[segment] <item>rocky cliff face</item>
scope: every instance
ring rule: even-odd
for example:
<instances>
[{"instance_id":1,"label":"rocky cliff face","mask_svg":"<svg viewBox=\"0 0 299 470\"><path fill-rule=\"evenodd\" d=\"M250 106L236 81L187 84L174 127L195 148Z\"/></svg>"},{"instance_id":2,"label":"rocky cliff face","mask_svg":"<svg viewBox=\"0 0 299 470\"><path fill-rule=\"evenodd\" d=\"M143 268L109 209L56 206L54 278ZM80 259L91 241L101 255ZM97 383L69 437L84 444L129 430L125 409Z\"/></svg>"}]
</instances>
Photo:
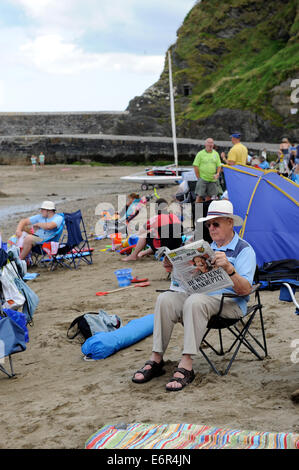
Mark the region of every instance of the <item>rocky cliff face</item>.
<instances>
[{"instance_id":1,"label":"rocky cliff face","mask_svg":"<svg viewBox=\"0 0 299 470\"><path fill-rule=\"evenodd\" d=\"M236 129L242 131L244 141L270 141L277 142L285 135L297 142L299 141L299 127L298 123L299 109L299 46L299 5L297 0L204 0L197 2L178 31L176 43L170 47L172 62L175 97L177 136L203 139L209 135L217 139L227 139L232 131ZM121 134L156 135L171 135L168 69L168 61L165 59L165 66L158 82L145 91L143 95L131 100L127 109L129 113L118 125L117 131Z\"/></svg>"}]
</instances>

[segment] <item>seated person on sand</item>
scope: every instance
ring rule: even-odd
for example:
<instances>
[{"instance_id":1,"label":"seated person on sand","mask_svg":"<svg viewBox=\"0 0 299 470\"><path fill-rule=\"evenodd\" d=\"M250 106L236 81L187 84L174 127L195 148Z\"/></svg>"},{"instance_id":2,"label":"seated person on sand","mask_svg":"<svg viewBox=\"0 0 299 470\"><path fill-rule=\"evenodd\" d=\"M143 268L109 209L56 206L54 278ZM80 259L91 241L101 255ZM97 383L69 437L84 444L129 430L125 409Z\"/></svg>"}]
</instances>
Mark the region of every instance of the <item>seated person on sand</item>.
<instances>
[{"instance_id":1,"label":"seated person on sand","mask_svg":"<svg viewBox=\"0 0 299 470\"><path fill-rule=\"evenodd\" d=\"M258 163L259 168L264 169L262 170L266 170L270 168L270 166L268 162L264 156L265 155L261 155L259 158L259 165Z\"/></svg>"},{"instance_id":2,"label":"seated person on sand","mask_svg":"<svg viewBox=\"0 0 299 470\"><path fill-rule=\"evenodd\" d=\"M178 217L174 214L168 212L167 207L168 205L166 200L159 198L155 203L155 207L156 215L147 221L144 227L139 231L138 235L139 239L133 253L122 261L135 261L146 255L155 253L160 247L165 246L172 250L182 245L182 226ZM144 250L146 245L150 245L148 249Z\"/></svg>"},{"instance_id":3,"label":"seated person on sand","mask_svg":"<svg viewBox=\"0 0 299 470\"><path fill-rule=\"evenodd\" d=\"M207 216L198 220L198 222L206 222L212 239L211 247L215 252L213 267L222 267L231 278L234 286L205 294L195 293L191 295L187 294L172 273L172 265L165 256L163 264L167 272L171 272L171 283L170 290L159 295L156 302L155 310L152 353L149 359L141 369L136 372L132 378L133 382L139 384L147 382L165 373L163 357L169 343L175 323L181 322L184 328L184 345L181 359L171 378L167 383L166 391L180 391L194 380L195 376L193 368L193 356L197 355L210 318L218 313L222 292L228 292L235 293L243 297L233 298L225 298L221 315L228 318L241 318L247 311L248 294L250 293L256 267L256 256L254 250L246 241L242 240L234 230L234 226L242 225L242 219L238 216L233 214L233 206L229 200L216 200L210 204Z\"/></svg>"},{"instance_id":4,"label":"seated person on sand","mask_svg":"<svg viewBox=\"0 0 299 470\"><path fill-rule=\"evenodd\" d=\"M125 211L125 215L126 221L128 221L132 219L136 214L137 216L137 207L140 201L140 197L138 194L134 193L130 193L127 198L126 208Z\"/></svg>"},{"instance_id":5,"label":"seated person on sand","mask_svg":"<svg viewBox=\"0 0 299 470\"><path fill-rule=\"evenodd\" d=\"M40 213L30 217L22 219L18 224L16 231L16 236L20 239L26 232L23 242L22 251L21 249L20 259L24 260L31 251L33 246L53 236L63 221L63 217L55 213L56 209L54 202L50 201L44 201L41 206Z\"/></svg>"},{"instance_id":6,"label":"seated person on sand","mask_svg":"<svg viewBox=\"0 0 299 470\"><path fill-rule=\"evenodd\" d=\"M124 222L127 224L135 217L137 216L140 210L147 202L148 198L144 197L140 198L139 194L134 193L130 193L127 197L126 205L118 212L117 211L113 214L110 214L109 211L105 211L100 215L104 218L108 220L116 220L116 227L119 221L121 223Z\"/></svg>"}]
</instances>

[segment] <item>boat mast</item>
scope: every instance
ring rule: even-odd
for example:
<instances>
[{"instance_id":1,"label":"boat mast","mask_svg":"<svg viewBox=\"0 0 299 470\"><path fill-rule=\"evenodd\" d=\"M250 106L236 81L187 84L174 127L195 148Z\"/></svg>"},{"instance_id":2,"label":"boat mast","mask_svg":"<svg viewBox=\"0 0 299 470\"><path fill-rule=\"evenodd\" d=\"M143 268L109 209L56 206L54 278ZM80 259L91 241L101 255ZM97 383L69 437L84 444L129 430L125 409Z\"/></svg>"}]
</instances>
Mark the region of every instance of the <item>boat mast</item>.
<instances>
[{"instance_id":1,"label":"boat mast","mask_svg":"<svg viewBox=\"0 0 299 470\"><path fill-rule=\"evenodd\" d=\"M172 75L171 56L170 51L168 51L169 71L169 77L170 97L171 118L172 126L173 145L174 149L174 155L176 170L176 175L178 175L178 154L177 150L176 131L175 117L174 102L173 86Z\"/></svg>"}]
</instances>

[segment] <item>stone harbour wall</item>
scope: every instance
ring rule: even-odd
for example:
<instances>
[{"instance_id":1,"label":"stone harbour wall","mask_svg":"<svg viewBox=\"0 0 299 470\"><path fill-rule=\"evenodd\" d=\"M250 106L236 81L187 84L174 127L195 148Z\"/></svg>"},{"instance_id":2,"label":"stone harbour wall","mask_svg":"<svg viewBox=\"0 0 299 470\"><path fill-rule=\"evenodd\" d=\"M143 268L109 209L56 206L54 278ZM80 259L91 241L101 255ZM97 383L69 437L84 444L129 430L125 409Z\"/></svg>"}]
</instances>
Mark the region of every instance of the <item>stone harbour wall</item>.
<instances>
[{"instance_id":1,"label":"stone harbour wall","mask_svg":"<svg viewBox=\"0 0 299 470\"><path fill-rule=\"evenodd\" d=\"M53 164L57 163L68 164L80 161L82 162L91 161L116 164L127 161L149 163L156 160L168 160L173 161L174 155L172 139L148 140L138 137L135 138L127 136L75 136L57 135L55 136L0 136L0 164L14 164L18 165L23 164L30 163L30 158L32 154L37 155L42 151L46 157L46 164ZM180 160L187 160L191 162L199 149L199 143L178 143L178 151Z\"/></svg>"},{"instance_id":2,"label":"stone harbour wall","mask_svg":"<svg viewBox=\"0 0 299 470\"><path fill-rule=\"evenodd\" d=\"M50 113L44 112L37 113L31 112L27 113L0 113L0 136L50 135L69 134L110 134L117 133L114 128L117 123L127 116L128 112L54 112Z\"/></svg>"}]
</instances>

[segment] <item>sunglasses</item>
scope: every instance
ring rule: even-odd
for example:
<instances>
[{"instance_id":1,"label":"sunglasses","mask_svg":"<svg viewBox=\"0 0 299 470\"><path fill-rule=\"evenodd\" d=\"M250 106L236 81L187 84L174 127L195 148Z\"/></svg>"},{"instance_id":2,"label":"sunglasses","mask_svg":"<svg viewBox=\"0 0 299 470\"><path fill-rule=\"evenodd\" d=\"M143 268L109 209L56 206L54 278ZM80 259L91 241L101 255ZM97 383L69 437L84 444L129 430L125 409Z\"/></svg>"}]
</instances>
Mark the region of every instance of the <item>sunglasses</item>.
<instances>
[{"instance_id":1,"label":"sunglasses","mask_svg":"<svg viewBox=\"0 0 299 470\"><path fill-rule=\"evenodd\" d=\"M217 228L221 225L220 224L219 222L206 222L205 225L207 228L210 228L210 226L215 226L213 227Z\"/></svg>"}]
</instances>

